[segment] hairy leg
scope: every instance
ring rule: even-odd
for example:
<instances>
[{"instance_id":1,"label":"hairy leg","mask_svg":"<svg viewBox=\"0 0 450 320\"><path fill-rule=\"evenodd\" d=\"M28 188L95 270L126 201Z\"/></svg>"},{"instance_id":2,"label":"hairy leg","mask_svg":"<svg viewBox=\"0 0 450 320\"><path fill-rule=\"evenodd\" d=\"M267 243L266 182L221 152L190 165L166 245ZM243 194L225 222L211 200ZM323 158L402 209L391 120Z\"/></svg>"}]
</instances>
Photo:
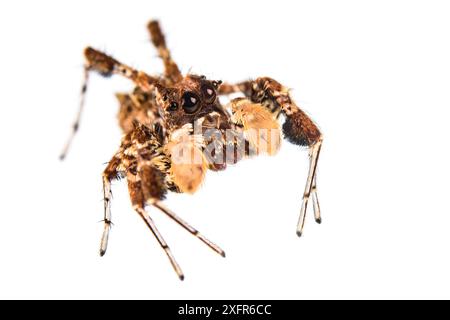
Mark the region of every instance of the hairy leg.
<instances>
[{"instance_id":1,"label":"hairy leg","mask_svg":"<svg viewBox=\"0 0 450 320\"><path fill-rule=\"evenodd\" d=\"M264 77L259 78L254 81L247 81L236 84L223 84L219 89L220 94L228 94L236 92L241 92L254 103L258 103L268 108L277 119L281 112L285 117L285 121L283 125L283 131L285 138L292 143L301 146L305 146L309 148L310 154L310 162L307 180L304 193L297 230L297 235L302 236L303 228L306 211L309 199L312 193L313 203L313 207L315 215L315 220L319 223L321 222L320 211L315 182L316 169L323 138L321 132L311 119L299 108L291 98L288 91L290 90L271 78Z\"/></svg>"},{"instance_id":2,"label":"hairy leg","mask_svg":"<svg viewBox=\"0 0 450 320\"><path fill-rule=\"evenodd\" d=\"M212 249L223 256L225 256L224 251L201 234L194 228L163 206L160 201L164 199L167 191L166 175L168 174L169 167L166 166L166 160L164 155L160 154L160 143L157 138L157 132L139 123L135 122L133 131L124 136L121 147L116 157L122 159L119 168L126 171L130 198L134 209L141 217L150 229L165 252L179 278L183 280L184 276L170 249L152 219L145 210L145 205L150 205L156 207L192 234L198 238Z\"/></svg>"},{"instance_id":3,"label":"hairy leg","mask_svg":"<svg viewBox=\"0 0 450 320\"><path fill-rule=\"evenodd\" d=\"M272 101L275 106L279 106L286 118L283 127L283 132L285 136L291 143L308 147L310 151L310 162L307 180L303 196L303 198L297 230L298 237L302 235L307 206L311 194L321 147L323 138L321 132L311 119L294 103L289 94L289 89L285 87L273 79L264 77L266 78L259 78L252 84L252 99L262 101L267 100ZM317 219L318 214L316 211L316 221L321 221ZM317 195L313 196L317 199ZM316 205L316 209L320 208Z\"/></svg>"},{"instance_id":4,"label":"hairy leg","mask_svg":"<svg viewBox=\"0 0 450 320\"><path fill-rule=\"evenodd\" d=\"M101 240L100 249L100 256L103 256L106 252L108 244L109 234L112 222L111 219L111 203L112 197L111 186L111 182L115 179L117 179L118 173L118 167L121 161L118 157L114 156L110 161L107 166L103 173L102 178L103 182L104 204L104 218L103 220L104 224L104 228Z\"/></svg>"},{"instance_id":5,"label":"hairy leg","mask_svg":"<svg viewBox=\"0 0 450 320\"><path fill-rule=\"evenodd\" d=\"M177 65L172 58L169 49L167 48L165 38L158 21L153 20L148 23L147 27L151 37L151 41L157 49L160 57L163 61L165 68L165 77L171 80L172 84L181 81L183 77Z\"/></svg>"},{"instance_id":6,"label":"hairy leg","mask_svg":"<svg viewBox=\"0 0 450 320\"><path fill-rule=\"evenodd\" d=\"M245 81L233 84L227 82L221 83L219 88L218 89L218 94L221 95L227 95L240 92L244 93L244 95L249 96L251 95L252 83L252 81L248 80L250 81Z\"/></svg>"},{"instance_id":7,"label":"hairy leg","mask_svg":"<svg viewBox=\"0 0 450 320\"><path fill-rule=\"evenodd\" d=\"M143 72L134 69L120 62L114 58L104 53L90 47L87 47L84 52L86 63L84 69L84 79L81 92L81 98L76 118L72 127L72 131L68 139L60 156L61 161L65 158L75 135L79 128L81 116L84 106L87 87L90 72L94 71L105 77L108 77L112 75L118 75L126 77L136 84L143 92L151 92L157 87L162 87L157 78L150 76Z\"/></svg>"}]
</instances>

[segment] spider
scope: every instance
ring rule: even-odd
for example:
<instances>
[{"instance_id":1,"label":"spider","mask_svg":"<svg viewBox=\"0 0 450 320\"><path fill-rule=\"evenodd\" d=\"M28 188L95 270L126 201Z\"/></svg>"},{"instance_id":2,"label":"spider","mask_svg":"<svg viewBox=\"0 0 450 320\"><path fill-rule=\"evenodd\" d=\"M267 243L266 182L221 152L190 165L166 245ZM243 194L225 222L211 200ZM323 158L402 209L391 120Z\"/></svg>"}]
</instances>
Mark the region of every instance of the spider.
<instances>
[{"instance_id":1,"label":"spider","mask_svg":"<svg viewBox=\"0 0 450 320\"><path fill-rule=\"evenodd\" d=\"M308 148L310 163L297 229L298 237L302 234L308 202L311 195L316 223L322 223L316 185L316 169L323 138L321 132L311 119L298 107L289 95L289 89L273 79L264 77L232 84L192 74L183 75L171 56L158 21L150 21L147 26L151 40L164 64L164 74L160 76L151 76L122 63L111 56L90 47L85 48L84 82L82 88L79 110L70 135L60 158L64 159L74 136L78 130L86 94L89 75L93 71L105 77L119 75L132 81L135 86L133 92L116 94L120 107L118 116L119 124L124 133L120 147L108 163L102 175L104 199L104 229L100 246L100 256L106 253L111 225L111 181L126 178L133 208L145 222L165 252L179 278L183 281L184 275L169 247L150 216L145 210L145 206L153 206L161 211L224 258L224 251L163 205L162 201L168 191L194 193L201 185L207 170L219 171L245 158L263 153L273 155L279 150L282 135L291 143ZM241 97L233 99L226 105L221 104L219 97L241 92ZM284 119L281 131L279 121L281 115Z\"/></svg>"}]
</instances>

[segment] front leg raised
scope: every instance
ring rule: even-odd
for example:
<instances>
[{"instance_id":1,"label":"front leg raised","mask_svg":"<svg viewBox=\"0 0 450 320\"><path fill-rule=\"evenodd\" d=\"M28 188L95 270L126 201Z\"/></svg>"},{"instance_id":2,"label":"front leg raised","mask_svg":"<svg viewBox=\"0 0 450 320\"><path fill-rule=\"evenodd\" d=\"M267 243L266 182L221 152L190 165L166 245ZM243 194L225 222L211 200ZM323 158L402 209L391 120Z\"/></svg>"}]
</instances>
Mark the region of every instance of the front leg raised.
<instances>
[{"instance_id":1,"label":"front leg raised","mask_svg":"<svg viewBox=\"0 0 450 320\"><path fill-rule=\"evenodd\" d=\"M289 94L289 89L285 87L276 81L270 78L264 77L252 82L250 97L253 101L261 103L269 101L277 108L279 107L286 118L282 128L285 137L292 143L301 146L305 146L309 148L310 154L310 160L308 176L304 192L300 215L297 227L297 236L302 235L308 201L313 192L313 197L315 216L317 223L321 222L317 193L316 181L316 170L323 139L322 134L313 121L294 103Z\"/></svg>"}]
</instances>

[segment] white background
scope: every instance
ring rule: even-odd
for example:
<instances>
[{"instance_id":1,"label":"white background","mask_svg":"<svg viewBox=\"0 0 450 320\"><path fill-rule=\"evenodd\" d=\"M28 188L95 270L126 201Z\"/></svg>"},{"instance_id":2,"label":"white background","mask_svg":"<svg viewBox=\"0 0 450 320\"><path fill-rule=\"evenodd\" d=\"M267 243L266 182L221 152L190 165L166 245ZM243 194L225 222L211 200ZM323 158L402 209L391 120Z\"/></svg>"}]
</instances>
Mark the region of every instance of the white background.
<instances>
[{"instance_id":1,"label":"white background","mask_svg":"<svg viewBox=\"0 0 450 320\"><path fill-rule=\"evenodd\" d=\"M148 299L247 298L450 298L449 132L450 84L449 4L445 1L227 1L2 1L0 5L0 89L0 117L2 178L0 184L0 298L144 298ZM307 152L285 142L279 155L244 161L224 172L209 174L201 191L194 196L170 195L165 204L226 250L227 258L221 258L159 212L149 209L187 276L184 282L180 282L153 236L130 206L124 180L113 185L113 228L106 257L98 257L102 212L101 172L121 141L116 119L117 105L113 92L132 88L126 80L92 77L80 131L65 163L57 160L75 114L82 75L82 50L87 44L106 51L128 64L155 74L163 70L149 41L145 26L149 18L159 18L167 35L168 44L183 71L202 73L213 79L236 81L259 76L271 76L290 87L298 104L320 125L325 137L319 168L319 193L323 214L323 225L316 225L309 211L303 239L297 238L295 231L307 169Z\"/></svg>"}]
</instances>

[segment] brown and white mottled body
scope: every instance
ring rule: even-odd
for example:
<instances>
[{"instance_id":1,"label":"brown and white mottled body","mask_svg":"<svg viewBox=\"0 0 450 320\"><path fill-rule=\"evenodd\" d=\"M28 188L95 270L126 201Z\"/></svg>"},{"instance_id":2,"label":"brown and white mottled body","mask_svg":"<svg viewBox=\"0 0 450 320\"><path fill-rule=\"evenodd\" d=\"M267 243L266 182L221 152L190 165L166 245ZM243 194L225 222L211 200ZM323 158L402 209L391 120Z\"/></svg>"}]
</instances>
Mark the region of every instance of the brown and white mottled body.
<instances>
[{"instance_id":1,"label":"brown and white mottled body","mask_svg":"<svg viewBox=\"0 0 450 320\"><path fill-rule=\"evenodd\" d=\"M63 160L78 128L86 92L89 72L94 71L104 76L119 75L127 78L135 84L133 92L116 94L120 106L118 120L124 134L120 147L108 164L103 173L104 207L104 231L101 240L100 254L105 255L111 226L111 182L122 177L127 179L130 198L134 209L145 222L165 252L180 279L185 276L145 207L151 206L161 211L220 255L225 256L224 251L205 237L161 203L168 191L190 193L197 191L204 180L207 170L217 171L226 169L227 165L236 163L244 158L260 154L275 155L280 148L282 135L278 119L282 114L285 118L282 128L284 137L292 143L309 148L310 164L297 230L299 236L302 232L309 198L312 197L314 214L317 222L321 221L316 182L316 169L322 141L322 134L310 118L292 101L288 89L273 79L265 77L236 84L230 84L209 80L205 77L190 74L183 76L170 54L158 22L152 20L147 26L153 42L165 66L164 76L152 76L123 64L114 58L90 47L86 48L85 80L82 89L80 108L69 140L61 156ZM243 97L235 98L226 106L221 104L219 96L241 92Z\"/></svg>"}]
</instances>

